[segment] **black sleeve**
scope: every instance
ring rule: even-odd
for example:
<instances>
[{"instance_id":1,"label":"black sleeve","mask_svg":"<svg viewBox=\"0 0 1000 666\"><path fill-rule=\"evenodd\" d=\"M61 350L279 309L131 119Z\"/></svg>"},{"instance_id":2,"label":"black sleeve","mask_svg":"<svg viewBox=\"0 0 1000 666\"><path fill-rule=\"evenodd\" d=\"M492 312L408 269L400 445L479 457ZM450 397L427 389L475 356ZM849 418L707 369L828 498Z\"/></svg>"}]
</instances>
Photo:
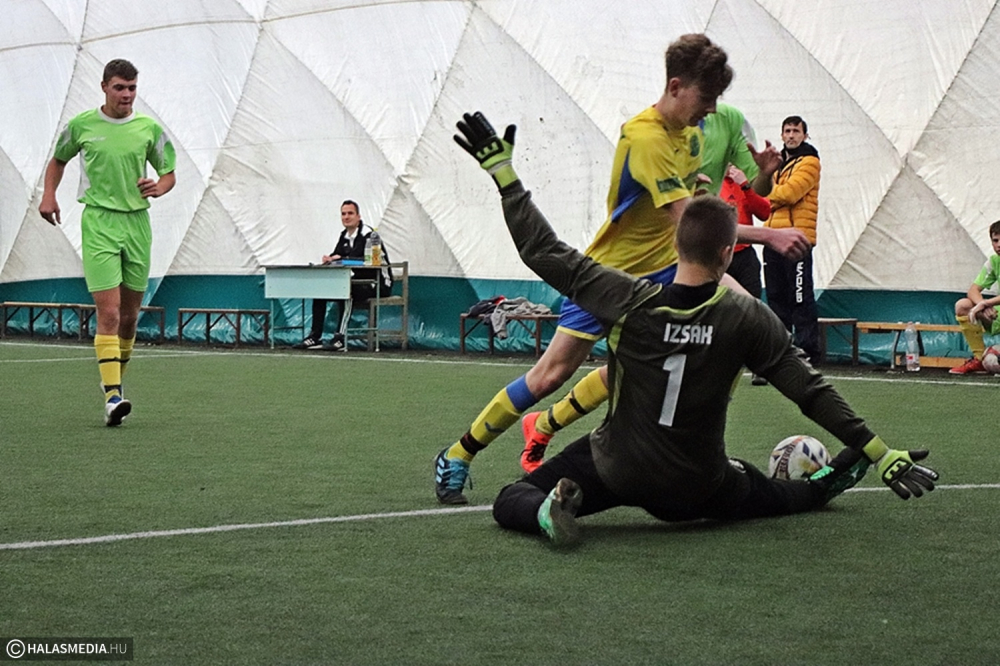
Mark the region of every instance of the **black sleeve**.
<instances>
[{"instance_id":1,"label":"black sleeve","mask_svg":"<svg viewBox=\"0 0 1000 666\"><path fill-rule=\"evenodd\" d=\"M848 447L859 450L875 436L862 418L857 415L835 388L826 381L807 361L804 352L792 345L790 334L774 313L759 301L754 301L753 325L746 328L754 333L748 340L751 355L746 364L750 370L766 378L783 395L797 404L803 414L835 436Z\"/></svg>"},{"instance_id":2,"label":"black sleeve","mask_svg":"<svg viewBox=\"0 0 1000 666\"><path fill-rule=\"evenodd\" d=\"M533 203L530 192L524 189L519 180L503 189L503 206L506 223L520 255L525 264L547 283L605 324L611 324L635 307L660 291L660 286L636 278L621 271L600 265L559 239L544 216Z\"/></svg>"}]
</instances>

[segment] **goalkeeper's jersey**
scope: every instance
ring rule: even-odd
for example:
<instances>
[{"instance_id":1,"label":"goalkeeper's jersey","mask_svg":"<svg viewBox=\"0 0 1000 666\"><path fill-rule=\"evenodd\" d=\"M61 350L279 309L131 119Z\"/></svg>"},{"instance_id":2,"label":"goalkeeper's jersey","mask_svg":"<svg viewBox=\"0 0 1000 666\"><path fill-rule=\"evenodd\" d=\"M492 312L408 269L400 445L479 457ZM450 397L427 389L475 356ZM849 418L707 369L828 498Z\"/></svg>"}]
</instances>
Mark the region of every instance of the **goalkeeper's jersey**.
<instances>
[{"instance_id":1,"label":"goalkeeper's jersey","mask_svg":"<svg viewBox=\"0 0 1000 666\"><path fill-rule=\"evenodd\" d=\"M59 136L54 153L56 160L67 162L81 152L81 179L78 200L85 204L122 212L136 211L149 208L150 200L142 197L137 183L140 178L146 177L146 162L150 164L160 176L175 170L176 157L174 147L160 125L148 116L136 112L123 119L110 118L97 108L75 116Z\"/></svg>"},{"instance_id":2,"label":"goalkeeper's jersey","mask_svg":"<svg viewBox=\"0 0 1000 666\"><path fill-rule=\"evenodd\" d=\"M702 133L697 127L686 127L679 130L667 130L663 116L652 106L623 124L613 163L611 184L607 201L608 217L585 253L596 261L637 276L649 275L677 262L675 243L676 222L664 209L668 204L692 195L701 161Z\"/></svg>"},{"instance_id":3,"label":"goalkeeper's jersey","mask_svg":"<svg viewBox=\"0 0 1000 666\"><path fill-rule=\"evenodd\" d=\"M601 266L559 240L521 187L508 187L504 193L505 218L524 261L535 273L608 326L610 399L607 419L591 436L595 463L604 482L623 498L639 503L672 499L696 503L712 494L721 482L727 461L724 438L730 391L744 366L768 379L776 389L798 404L805 414L849 446L858 450L875 436L829 384L805 362L780 320L761 302L712 283L694 287L676 284L664 287Z\"/></svg>"}]
</instances>

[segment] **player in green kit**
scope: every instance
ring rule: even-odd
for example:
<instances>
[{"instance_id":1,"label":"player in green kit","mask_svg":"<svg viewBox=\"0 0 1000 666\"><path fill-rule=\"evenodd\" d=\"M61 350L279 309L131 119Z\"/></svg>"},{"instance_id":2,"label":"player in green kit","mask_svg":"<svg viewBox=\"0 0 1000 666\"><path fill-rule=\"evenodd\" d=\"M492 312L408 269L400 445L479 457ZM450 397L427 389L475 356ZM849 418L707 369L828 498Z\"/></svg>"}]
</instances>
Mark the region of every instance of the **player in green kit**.
<instances>
[{"instance_id":1,"label":"player in green kit","mask_svg":"<svg viewBox=\"0 0 1000 666\"><path fill-rule=\"evenodd\" d=\"M163 129L155 120L132 110L136 94L138 70L128 60L116 59L106 64L101 85L106 101L100 108L86 111L72 118L60 135L44 176L44 190L39 212L53 226L62 223L56 196L67 162L79 153L82 161L79 201L85 205L81 220L82 256L85 280L96 307L97 327L95 345L105 400L105 424L118 427L133 408L123 395L121 378L134 346L138 317L150 270L151 230L148 211L150 198L162 196L175 187L175 149ZM158 176L157 180L146 177L146 163L151 165Z\"/></svg>"}]
</instances>

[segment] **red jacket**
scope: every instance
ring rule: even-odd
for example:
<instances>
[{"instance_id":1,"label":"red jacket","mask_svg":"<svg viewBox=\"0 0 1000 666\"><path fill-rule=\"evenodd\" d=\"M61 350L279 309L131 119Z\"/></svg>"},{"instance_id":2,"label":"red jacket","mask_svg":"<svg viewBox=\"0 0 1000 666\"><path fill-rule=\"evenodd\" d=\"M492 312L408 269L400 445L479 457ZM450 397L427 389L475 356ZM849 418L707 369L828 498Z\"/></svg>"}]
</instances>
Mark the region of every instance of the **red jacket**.
<instances>
[{"instance_id":1,"label":"red jacket","mask_svg":"<svg viewBox=\"0 0 1000 666\"><path fill-rule=\"evenodd\" d=\"M737 185L733 179L727 176L723 180L720 190L720 198L736 208L738 212L738 224L753 226L753 217L762 220L767 220L771 213L771 204L768 198L762 197L753 190L748 180L742 187ZM737 244L733 251L738 252L750 246L747 244Z\"/></svg>"}]
</instances>

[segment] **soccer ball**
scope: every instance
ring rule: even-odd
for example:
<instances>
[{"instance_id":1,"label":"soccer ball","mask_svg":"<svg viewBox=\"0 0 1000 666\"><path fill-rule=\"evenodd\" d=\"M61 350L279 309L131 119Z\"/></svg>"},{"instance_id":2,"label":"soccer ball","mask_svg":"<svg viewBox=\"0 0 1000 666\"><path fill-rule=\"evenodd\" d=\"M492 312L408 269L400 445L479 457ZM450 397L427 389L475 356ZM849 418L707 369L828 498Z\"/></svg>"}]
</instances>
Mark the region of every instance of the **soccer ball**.
<instances>
[{"instance_id":1,"label":"soccer ball","mask_svg":"<svg viewBox=\"0 0 1000 666\"><path fill-rule=\"evenodd\" d=\"M985 350L982 359L982 364L985 370L993 374L1000 374L1000 350L995 346L991 346Z\"/></svg>"},{"instance_id":2,"label":"soccer ball","mask_svg":"<svg viewBox=\"0 0 1000 666\"><path fill-rule=\"evenodd\" d=\"M799 435L786 438L779 443L771 452L768 464L768 473L771 478L791 480L806 479L814 473L830 462L831 458L825 446L818 440L809 436Z\"/></svg>"}]
</instances>

